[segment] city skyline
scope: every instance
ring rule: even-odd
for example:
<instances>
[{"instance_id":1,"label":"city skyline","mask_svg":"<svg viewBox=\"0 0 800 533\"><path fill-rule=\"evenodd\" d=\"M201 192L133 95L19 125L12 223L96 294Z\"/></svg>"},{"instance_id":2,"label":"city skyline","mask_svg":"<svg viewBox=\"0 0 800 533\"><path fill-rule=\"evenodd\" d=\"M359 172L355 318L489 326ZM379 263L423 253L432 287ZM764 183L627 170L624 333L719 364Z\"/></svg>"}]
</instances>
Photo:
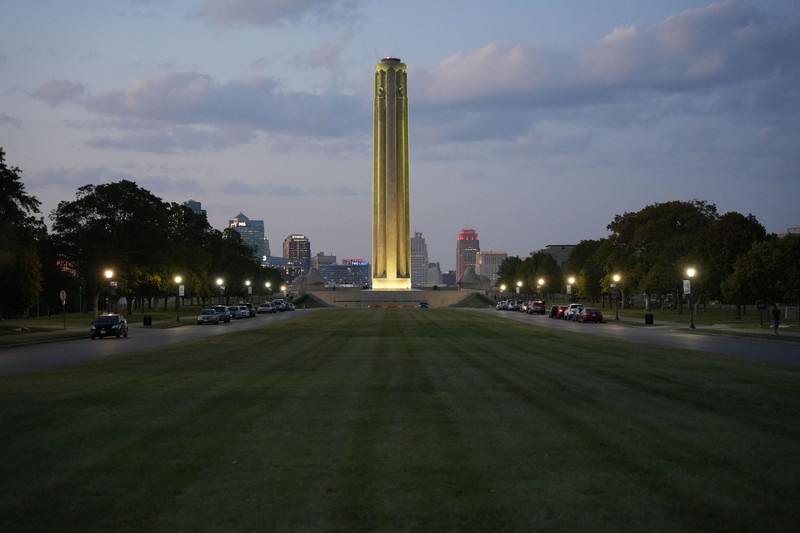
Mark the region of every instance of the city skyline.
<instances>
[{"instance_id":1,"label":"city skyline","mask_svg":"<svg viewBox=\"0 0 800 533\"><path fill-rule=\"evenodd\" d=\"M771 233L800 225L796 199L800 194L800 65L800 10L795 0L656 1L620 0L607 6L586 0L531 2L503 0L491 4L407 1L400 10L387 0L265 2L188 0L88 0L75 5L44 0L6 4L0 28L0 141L10 166L20 166L26 191L41 201L44 219L62 201L73 201L79 187L128 179L169 202L202 201L212 227L223 228L233 214L242 212L267 221L269 237L282 238L302 228L317 250L334 250L340 257L371 257L372 99L375 61L384 56L402 57L414 82L409 89L411 231L425 234L429 256L446 270L456 270L453 242L461 228L474 227L484 239L481 248L523 257L550 244L605 238L613 217L656 203L700 199L716 205L720 214L731 211L754 215Z\"/></svg>"}]
</instances>

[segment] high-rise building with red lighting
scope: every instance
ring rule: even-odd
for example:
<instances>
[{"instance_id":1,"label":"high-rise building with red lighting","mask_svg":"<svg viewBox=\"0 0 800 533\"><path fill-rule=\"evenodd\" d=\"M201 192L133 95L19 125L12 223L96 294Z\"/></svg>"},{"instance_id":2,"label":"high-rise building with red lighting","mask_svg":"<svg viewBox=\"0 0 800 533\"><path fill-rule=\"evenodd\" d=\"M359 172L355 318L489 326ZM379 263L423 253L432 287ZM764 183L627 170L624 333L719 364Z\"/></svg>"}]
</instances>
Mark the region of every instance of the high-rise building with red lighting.
<instances>
[{"instance_id":1,"label":"high-rise building with red lighting","mask_svg":"<svg viewBox=\"0 0 800 533\"><path fill-rule=\"evenodd\" d=\"M474 229L462 229L459 234L456 253L456 283L460 280L467 268L471 267L474 269L476 265L476 258L477 254L480 250L478 234Z\"/></svg>"}]
</instances>

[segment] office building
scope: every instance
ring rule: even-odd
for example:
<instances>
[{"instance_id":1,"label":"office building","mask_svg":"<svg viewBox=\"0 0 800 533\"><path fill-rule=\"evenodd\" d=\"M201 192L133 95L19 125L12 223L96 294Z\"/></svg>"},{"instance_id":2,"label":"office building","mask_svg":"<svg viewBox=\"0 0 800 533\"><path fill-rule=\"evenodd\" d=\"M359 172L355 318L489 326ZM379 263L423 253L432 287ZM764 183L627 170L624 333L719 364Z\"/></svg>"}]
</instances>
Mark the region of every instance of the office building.
<instances>
[{"instance_id":1,"label":"office building","mask_svg":"<svg viewBox=\"0 0 800 533\"><path fill-rule=\"evenodd\" d=\"M456 258L456 283L458 283L463 275L466 269L470 267L476 268L476 258L477 254L480 250L479 240L477 232L472 229L462 229L459 234L457 243Z\"/></svg>"},{"instance_id":2,"label":"office building","mask_svg":"<svg viewBox=\"0 0 800 533\"><path fill-rule=\"evenodd\" d=\"M428 273L428 254L426 242L421 232L415 232L413 238L411 238L411 280L412 286L429 286Z\"/></svg>"},{"instance_id":3,"label":"office building","mask_svg":"<svg viewBox=\"0 0 800 533\"><path fill-rule=\"evenodd\" d=\"M476 255L476 266L475 270L476 274L482 277L486 277L490 281L491 285L495 285L498 280L498 274L500 266L505 259L507 259L507 252L497 251L490 251L486 252L478 252Z\"/></svg>"},{"instance_id":4,"label":"office building","mask_svg":"<svg viewBox=\"0 0 800 533\"><path fill-rule=\"evenodd\" d=\"M236 230L241 236L243 241L254 251L254 256L263 262L265 257L270 255L268 242L265 237L264 224L264 220L251 220L241 212L229 221L229 227Z\"/></svg>"},{"instance_id":5,"label":"office building","mask_svg":"<svg viewBox=\"0 0 800 533\"><path fill-rule=\"evenodd\" d=\"M208 217L207 216L206 210L202 209L201 203L193 200L189 200L184 202L182 204L190 209L196 214L204 216Z\"/></svg>"},{"instance_id":6,"label":"office building","mask_svg":"<svg viewBox=\"0 0 800 533\"><path fill-rule=\"evenodd\" d=\"M309 239L304 234L292 234L285 239L283 245L283 257L301 268L302 272L295 274L298 275L307 273L311 262L311 248Z\"/></svg>"}]
</instances>

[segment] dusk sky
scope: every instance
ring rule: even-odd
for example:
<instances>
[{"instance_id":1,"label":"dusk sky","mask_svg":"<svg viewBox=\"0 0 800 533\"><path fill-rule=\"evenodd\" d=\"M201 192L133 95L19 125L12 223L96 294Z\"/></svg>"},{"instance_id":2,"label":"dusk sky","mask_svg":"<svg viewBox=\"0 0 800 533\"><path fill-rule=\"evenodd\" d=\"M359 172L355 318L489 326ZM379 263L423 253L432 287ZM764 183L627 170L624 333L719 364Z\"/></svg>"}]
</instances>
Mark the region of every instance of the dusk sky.
<instances>
[{"instance_id":1,"label":"dusk sky","mask_svg":"<svg viewBox=\"0 0 800 533\"><path fill-rule=\"evenodd\" d=\"M308 235L313 250L346 259L371 257L372 118L374 67L385 56L398 57L407 65L410 133L411 232L424 233L430 257L446 270L455 268L456 238L463 227L478 231L481 248L523 256L550 244L571 244L604 237L614 216L660 202L700 199L716 205L720 214L732 211L754 215L772 233L800 225L800 4L795 0L613 0L492 0L80 0L0 0L0 142L9 165L20 167L26 191L40 200L45 218L63 200L74 200L77 187L129 179L169 202L201 201L212 226L221 229L240 211L252 219L264 219L273 254L279 255L283 239L294 232Z\"/></svg>"}]
</instances>

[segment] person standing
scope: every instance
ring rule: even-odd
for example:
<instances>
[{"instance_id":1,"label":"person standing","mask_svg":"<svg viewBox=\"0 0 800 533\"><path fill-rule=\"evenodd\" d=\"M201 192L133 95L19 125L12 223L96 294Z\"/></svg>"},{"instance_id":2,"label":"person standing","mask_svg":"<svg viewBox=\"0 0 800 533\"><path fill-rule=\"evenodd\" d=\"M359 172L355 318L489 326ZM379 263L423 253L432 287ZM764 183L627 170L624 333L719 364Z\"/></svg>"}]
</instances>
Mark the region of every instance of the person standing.
<instances>
[{"instance_id":1,"label":"person standing","mask_svg":"<svg viewBox=\"0 0 800 533\"><path fill-rule=\"evenodd\" d=\"M778 308L776 303L771 311L772 315L772 324L774 331L777 336L778 330L780 323L780 311Z\"/></svg>"}]
</instances>

